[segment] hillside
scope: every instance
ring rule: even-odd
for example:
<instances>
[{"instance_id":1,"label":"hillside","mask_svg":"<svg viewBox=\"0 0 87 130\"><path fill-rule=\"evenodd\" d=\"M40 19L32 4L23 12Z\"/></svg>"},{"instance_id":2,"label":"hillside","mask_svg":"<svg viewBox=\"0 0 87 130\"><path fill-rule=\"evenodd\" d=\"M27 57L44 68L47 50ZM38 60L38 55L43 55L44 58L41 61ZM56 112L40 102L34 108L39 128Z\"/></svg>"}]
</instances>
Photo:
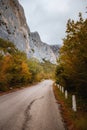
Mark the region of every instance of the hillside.
<instances>
[{"instance_id":1,"label":"hillside","mask_svg":"<svg viewBox=\"0 0 87 130\"><path fill-rule=\"evenodd\" d=\"M54 64L56 63L56 57L55 52L51 49L49 45L41 41L39 34L36 32L34 32L32 33L29 28L27 24L23 8L19 3L18 0L9 0L3 1L5 0L0 0L0 38L2 38L6 40L8 40L14 43L19 50L23 51L27 54L28 58L34 57L38 59L40 62L44 60L43 59L47 60Z\"/></svg>"}]
</instances>

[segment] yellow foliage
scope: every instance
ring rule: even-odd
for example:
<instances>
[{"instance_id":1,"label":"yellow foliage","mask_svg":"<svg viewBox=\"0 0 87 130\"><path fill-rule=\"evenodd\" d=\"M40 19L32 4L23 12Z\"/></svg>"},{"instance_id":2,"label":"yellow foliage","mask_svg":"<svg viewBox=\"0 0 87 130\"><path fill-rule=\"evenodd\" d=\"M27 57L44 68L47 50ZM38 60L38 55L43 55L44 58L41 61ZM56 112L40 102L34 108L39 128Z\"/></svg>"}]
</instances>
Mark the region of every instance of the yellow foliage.
<instances>
[{"instance_id":1,"label":"yellow foliage","mask_svg":"<svg viewBox=\"0 0 87 130\"><path fill-rule=\"evenodd\" d=\"M31 74L29 70L28 64L27 63L23 61L21 64L21 77L22 75L24 79L27 80L31 79Z\"/></svg>"}]
</instances>

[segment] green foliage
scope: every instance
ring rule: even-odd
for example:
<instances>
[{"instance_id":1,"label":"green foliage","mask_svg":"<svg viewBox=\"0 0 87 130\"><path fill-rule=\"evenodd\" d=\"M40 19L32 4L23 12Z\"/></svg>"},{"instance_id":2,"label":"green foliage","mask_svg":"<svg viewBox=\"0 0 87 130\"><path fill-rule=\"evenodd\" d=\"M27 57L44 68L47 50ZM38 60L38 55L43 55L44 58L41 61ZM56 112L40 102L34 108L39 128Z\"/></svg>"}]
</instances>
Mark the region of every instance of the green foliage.
<instances>
[{"instance_id":1,"label":"green foliage","mask_svg":"<svg viewBox=\"0 0 87 130\"><path fill-rule=\"evenodd\" d=\"M58 64L56 71L56 82L61 84L62 85L69 91L72 93L76 93L77 95L83 99L87 100L87 19L84 20L82 17L81 12L79 15L79 20L75 22L75 21L68 20L66 33L67 33L66 37L64 38L63 43L64 43L61 49L60 50L60 54Z\"/></svg>"},{"instance_id":2,"label":"green foliage","mask_svg":"<svg viewBox=\"0 0 87 130\"><path fill-rule=\"evenodd\" d=\"M8 52L10 54L15 53L16 50L17 52L17 49L16 49L14 44L13 43L0 38L0 54L3 50L3 53L7 53Z\"/></svg>"},{"instance_id":3,"label":"green foliage","mask_svg":"<svg viewBox=\"0 0 87 130\"><path fill-rule=\"evenodd\" d=\"M10 87L14 87L12 88L18 87L22 87L20 86L24 85L40 81L43 79L48 78L53 78L53 76L55 69L55 65L51 64L50 62L46 61L44 63L40 63L38 60L34 59L27 59L27 57L25 53L20 51L16 48L14 44L8 41L2 40L4 39L0 39L0 91L6 91L10 89Z\"/></svg>"},{"instance_id":4,"label":"green foliage","mask_svg":"<svg viewBox=\"0 0 87 130\"><path fill-rule=\"evenodd\" d=\"M43 70L42 66L41 66L39 61L35 59L31 58L33 59L29 59L28 61L28 65L30 69L31 75L31 82L36 82L41 80L42 78L41 73L42 75ZM40 77L38 79L38 74Z\"/></svg>"},{"instance_id":5,"label":"green foliage","mask_svg":"<svg viewBox=\"0 0 87 130\"><path fill-rule=\"evenodd\" d=\"M41 64L38 60L34 59L29 59L28 61L28 65L30 69L31 74L32 72L31 78L32 76L31 81L32 82L39 81L43 79L49 79L49 78L53 79L54 78L54 74L56 66L56 65L53 64L48 61L46 61L42 63Z\"/></svg>"},{"instance_id":6,"label":"green foliage","mask_svg":"<svg viewBox=\"0 0 87 130\"><path fill-rule=\"evenodd\" d=\"M47 79L54 79L55 75L55 73L56 65L51 63L50 62L45 60L42 64L41 62L41 66L43 67L44 73L44 78Z\"/></svg>"}]
</instances>

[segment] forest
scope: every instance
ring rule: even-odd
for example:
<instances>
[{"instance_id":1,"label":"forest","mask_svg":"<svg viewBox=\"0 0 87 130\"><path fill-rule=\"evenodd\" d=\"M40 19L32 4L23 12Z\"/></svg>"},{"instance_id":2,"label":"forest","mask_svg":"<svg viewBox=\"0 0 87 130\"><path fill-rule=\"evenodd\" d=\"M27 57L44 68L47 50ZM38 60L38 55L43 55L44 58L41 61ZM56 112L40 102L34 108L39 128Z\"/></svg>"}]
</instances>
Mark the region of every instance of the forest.
<instances>
[{"instance_id":1,"label":"forest","mask_svg":"<svg viewBox=\"0 0 87 130\"><path fill-rule=\"evenodd\" d=\"M76 94L77 97L79 97L85 106L84 109L87 105L87 72L87 19L85 19L83 18L81 13L79 13L79 19L76 21L69 19L67 23L66 35L64 39L63 40L63 45L60 50L59 54L58 63L55 74L56 82L57 83L64 87L64 88L68 90L68 92L72 94Z\"/></svg>"}]
</instances>

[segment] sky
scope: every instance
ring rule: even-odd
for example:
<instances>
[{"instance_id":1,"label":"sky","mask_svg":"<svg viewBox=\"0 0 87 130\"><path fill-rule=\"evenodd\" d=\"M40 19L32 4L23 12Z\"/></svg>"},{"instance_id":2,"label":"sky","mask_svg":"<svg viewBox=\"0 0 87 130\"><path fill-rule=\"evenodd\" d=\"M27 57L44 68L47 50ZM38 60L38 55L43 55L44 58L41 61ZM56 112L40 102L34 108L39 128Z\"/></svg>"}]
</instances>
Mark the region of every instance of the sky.
<instances>
[{"instance_id":1,"label":"sky","mask_svg":"<svg viewBox=\"0 0 87 130\"><path fill-rule=\"evenodd\" d=\"M19 0L20 4L23 6L27 22L31 31L32 32L33 32L37 31L40 35L42 41L46 43L51 45L56 44L60 44L60 46L63 42L62 40L65 36L66 27L67 21L68 19L72 19L77 20L79 12L82 12L84 17L86 18L87 14L85 13L87 9L86 10L87 4L87 0Z\"/></svg>"}]
</instances>

